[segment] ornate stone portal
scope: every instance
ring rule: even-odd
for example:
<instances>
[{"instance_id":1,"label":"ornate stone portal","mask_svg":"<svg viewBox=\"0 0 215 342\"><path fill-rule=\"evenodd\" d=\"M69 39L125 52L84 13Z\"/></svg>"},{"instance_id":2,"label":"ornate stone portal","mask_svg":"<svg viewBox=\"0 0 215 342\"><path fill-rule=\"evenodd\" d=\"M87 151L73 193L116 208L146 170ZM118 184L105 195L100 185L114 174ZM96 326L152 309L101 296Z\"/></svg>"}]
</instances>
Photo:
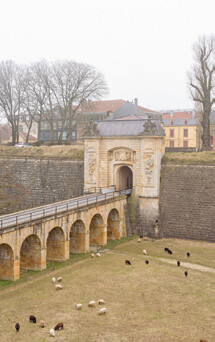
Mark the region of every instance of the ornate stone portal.
<instances>
[{"instance_id":1,"label":"ornate stone portal","mask_svg":"<svg viewBox=\"0 0 215 342\"><path fill-rule=\"evenodd\" d=\"M133 187L132 194L138 198L141 221L141 226L140 230L149 234L154 230L154 224L159 216L158 204L159 198L161 159L164 152L164 130L157 120L110 120L99 122L96 127L92 126L95 133L93 136L91 129L90 134L85 136L85 188L95 187L107 187L115 184L117 191L121 187Z\"/></svg>"}]
</instances>

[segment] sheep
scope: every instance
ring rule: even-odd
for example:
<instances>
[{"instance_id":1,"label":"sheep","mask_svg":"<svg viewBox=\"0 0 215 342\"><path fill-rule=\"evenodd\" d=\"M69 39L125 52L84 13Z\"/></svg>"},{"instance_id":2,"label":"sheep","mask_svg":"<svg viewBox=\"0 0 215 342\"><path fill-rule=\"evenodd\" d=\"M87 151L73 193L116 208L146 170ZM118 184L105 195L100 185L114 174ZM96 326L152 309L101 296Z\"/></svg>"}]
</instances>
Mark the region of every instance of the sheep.
<instances>
[{"instance_id":1,"label":"sheep","mask_svg":"<svg viewBox=\"0 0 215 342\"><path fill-rule=\"evenodd\" d=\"M104 308L101 308L99 311L99 315L101 315L106 314L106 310L108 309Z\"/></svg>"},{"instance_id":2,"label":"sheep","mask_svg":"<svg viewBox=\"0 0 215 342\"><path fill-rule=\"evenodd\" d=\"M62 277L58 277L57 280L57 282L62 282Z\"/></svg>"},{"instance_id":3,"label":"sheep","mask_svg":"<svg viewBox=\"0 0 215 342\"><path fill-rule=\"evenodd\" d=\"M143 237L143 235L139 235L139 238L142 239Z\"/></svg>"},{"instance_id":4,"label":"sheep","mask_svg":"<svg viewBox=\"0 0 215 342\"><path fill-rule=\"evenodd\" d=\"M31 323L36 323L36 317L32 315L30 315L29 320Z\"/></svg>"},{"instance_id":5,"label":"sheep","mask_svg":"<svg viewBox=\"0 0 215 342\"><path fill-rule=\"evenodd\" d=\"M63 323L59 323L55 326L54 330L62 330L63 328Z\"/></svg>"},{"instance_id":6,"label":"sheep","mask_svg":"<svg viewBox=\"0 0 215 342\"><path fill-rule=\"evenodd\" d=\"M41 328L44 328L45 326L45 322L42 320L40 320L39 324Z\"/></svg>"},{"instance_id":7,"label":"sheep","mask_svg":"<svg viewBox=\"0 0 215 342\"><path fill-rule=\"evenodd\" d=\"M148 265L149 263L148 259L147 261L146 259L145 264Z\"/></svg>"},{"instance_id":8,"label":"sheep","mask_svg":"<svg viewBox=\"0 0 215 342\"><path fill-rule=\"evenodd\" d=\"M52 279L52 283L55 283L56 282L56 278L53 277Z\"/></svg>"},{"instance_id":9,"label":"sheep","mask_svg":"<svg viewBox=\"0 0 215 342\"><path fill-rule=\"evenodd\" d=\"M180 261L177 261L177 265L179 268L180 264Z\"/></svg>"},{"instance_id":10,"label":"sheep","mask_svg":"<svg viewBox=\"0 0 215 342\"><path fill-rule=\"evenodd\" d=\"M93 254L91 254L91 258L94 258L96 256Z\"/></svg>"},{"instance_id":11,"label":"sheep","mask_svg":"<svg viewBox=\"0 0 215 342\"><path fill-rule=\"evenodd\" d=\"M49 332L50 336L54 337L55 335L54 329L51 328Z\"/></svg>"},{"instance_id":12,"label":"sheep","mask_svg":"<svg viewBox=\"0 0 215 342\"><path fill-rule=\"evenodd\" d=\"M184 273L186 277L188 276L188 272L186 270Z\"/></svg>"},{"instance_id":13,"label":"sheep","mask_svg":"<svg viewBox=\"0 0 215 342\"><path fill-rule=\"evenodd\" d=\"M105 303L105 301L101 299L98 301L99 306L100 305L104 305Z\"/></svg>"},{"instance_id":14,"label":"sheep","mask_svg":"<svg viewBox=\"0 0 215 342\"><path fill-rule=\"evenodd\" d=\"M56 290L62 290L63 288L63 286L59 284L56 284L55 286Z\"/></svg>"},{"instance_id":15,"label":"sheep","mask_svg":"<svg viewBox=\"0 0 215 342\"><path fill-rule=\"evenodd\" d=\"M137 241L139 244L141 241L140 237Z\"/></svg>"},{"instance_id":16,"label":"sheep","mask_svg":"<svg viewBox=\"0 0 215 342\"><path fill-rule=\"evenodd\" d=\"M130 265L131 265L131 262L129 260L125 260L125 264Z\"/></svg>"},{"instance_id":17,"label":"sheep","mask_svg":"<svg viewBox=\"0 0 215 342\"><path fill-rule=\"evenodd\" d=\"M143 254L146 255L147 254L146 250L143 250Z\"/></svg>"},{"instance_id":18,"label":"sheep","mask_svg":"<svg viewBox=\"0 0 215 342\"><path fill-rule=\"evenodd\" d=\"M96 255L99 259L101 255L100 254L100 253L96 253Z\"/></svg>"},{"instance_id":19,"label":"sheep","mask_svg":"<svg viewBox=\"0 0 215 342\"><path fill-rule=\"evenodd\" d=\"M172 255L173 254L171 250L169 248L168 250L168 254Z\"/></svg>"},{"instance_id":20,"label":"sheep","mask_svg":"<svg viewBox=\"0 0 215 342\"><path fill-rule=\"evenodd\" d=\"M75 304L75 308L78 310L81 310L82 308L82 304Z\"/></svg>"},{"instance_id":21,"label":"sheep","mask_svg":"<svg viewBox=\"0 0 215 342\"><path fill-rule=\"evenodd\" d=\"M169 250L169 248L165 247L164 250L166 252L170 251Z\"/></svg>"},{"instance_id":22,"label":"sheep","mask_svg":"<svg viewBox=\"0 0 215 342\"><path fill-rule=\"evenodd\" d=\"M91 301L88 303L88 307L95 307L95 301Z\"/></svg>"},{"instance_id":23,"label":"sheep","mask_svg":"<svg viewBox=\"0 0 215 342\"><path fill-rule=\"evenodd\" d=\"M20 328L20 324L18 323L16 323L15 328L17 332L18 332Z\"/></svg>"},{"instance_id":24,"label":"sheep","mask_svg":"<svg viewBox=\"0 0 215 342\"><path fill-rule=\"evenodd\" d=\"M200 339L200 341L198 342L208 342L208 341L204 339Z\"/></svg>"},{"instance_id":25,"label":"sheep","mask_svg":"<svg viewBox=\"0 0 215 342\"><path fill-rule=\"evenodd\" d=\"M187 253L187 257L190 257L190 253L188 251Z\"/></svg>"}]
</instances>

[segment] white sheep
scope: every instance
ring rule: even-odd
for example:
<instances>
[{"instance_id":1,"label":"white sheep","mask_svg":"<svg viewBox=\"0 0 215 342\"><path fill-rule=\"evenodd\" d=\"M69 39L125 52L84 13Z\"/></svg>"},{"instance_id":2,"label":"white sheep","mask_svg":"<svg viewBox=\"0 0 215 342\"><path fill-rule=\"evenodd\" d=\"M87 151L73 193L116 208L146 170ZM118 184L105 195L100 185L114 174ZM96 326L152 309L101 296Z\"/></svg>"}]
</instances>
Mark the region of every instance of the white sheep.
<instances>
[{"instance_id":1,"label":"white sheep","mask_svg":"<svg viewBox=\"0 0 215 342\"><path fill-rule=\"evenodd\" d=\"M106 310L108 309L104 308L101 308L99 311L99 315L101 315L106 314Z\"/></svg>"},{"instance_id":2,"label":"white sheep","mask_svg":"<svg viewBox=\"0 0 215 342\"><path fill-rule=\"evenodd\" d=\"M55 336L55 332L54 329L51 328L49 332L50 336L54 337Z\"/></svg>"},{"instance_id":3,"label":"white sheep","mask_svg":"<svg viewBox=\"0 0 215 342\"><path fill-rule=\"evenodd\" d=\"M94 258L96 256L93 254L91 254L91 258Z\"/></svg>"},{"instance_id":4,"label":"white sheep","mask_svg":"<svg viewBox=\"0 0 215 342\"><path fill-rule=\"evenodd\" d=\"M55 277L52 278L52 283L55 283L56 281Z\"/></svg>"},{"instance_id":5,"label":"white sheep","mask_svg":"<svg viewBox=\"0 0 215 342\"><path fill-rule=\"evenodd\" d=\"M101 298L98 302L99 305L104 305L105 303L106 302L102 299Z\"/></svg>"},{"instance_id":6,"label":"white sheep","mask_svg":"<svg viewBox=\"0 0 215 342\"><path fill-rule=\"evenodd\" d=\"M57 280L57 282L62 282L62 277L58 277Z\"/></svg>"},{"instance_id":7,"label":"white sheep","mask_svg":"<svg viewBox=\"0 0 215 342\"><path fill-rule=\"evenodd\" d=\"M145 254L147 254L146 250L143 250L143 254L147 255Z\"/></svg>"},{"instance_id":8,"label":"white sheep","mask_svg":"<svg viewBox=\"0 0 215 342\"><path fill-rule=\"evenodd\" d=\"M78 310L81 310L82 308L82 304L75 304L75 308Z\"/></svg>"},{"instance_id":9,"label":"white sheep","mask_svg":"<svg viewBox=\"0 0 215 342\"><path fill-rule=\"evenodd\" d=\"M91 301L88 303L88 307L95 307L95 301Z\"/></svg>"},{"instance_id":10,"label":"white sheep","mask_svg":"<svg viewBox=\"0 0 215 342\"><path fill-rule=\"evenodd\" d=\"M63 288L63 286L59 284L56 284L55 286L56 290L62 290Z\"/></svg>"},{"instance_id":11,"label":"white sheep","mask_svg":"<svg viewBox=\"0 0 215 342\"><path fill-rule=\"evenodd\" d=\"M96 255L99 259L101 255L100 254L100 253L97 253Z\"/></svg>"},{"instance_id":12,"label":"white sheep","mask_svg":"<svg viewBox=\"0 0 215 342\"><path fill-rule=\"evenodd\" d=\"M139 244L141 241L140 237L137 241Z\"/></svg>"}]
</instances>

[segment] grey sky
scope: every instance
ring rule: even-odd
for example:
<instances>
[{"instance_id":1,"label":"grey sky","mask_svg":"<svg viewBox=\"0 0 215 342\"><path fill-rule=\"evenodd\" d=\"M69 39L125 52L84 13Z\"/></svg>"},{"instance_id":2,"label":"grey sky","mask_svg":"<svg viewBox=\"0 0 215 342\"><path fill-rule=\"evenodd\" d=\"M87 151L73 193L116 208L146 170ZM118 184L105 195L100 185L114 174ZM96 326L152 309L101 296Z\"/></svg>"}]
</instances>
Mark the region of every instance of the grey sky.
<instances>
[{"instance_id":1,"label":"grey sky","mask_svg":"<svg viewBox=\"0 0 215 342\"><path fill-rule=\"evenodd\" d=\"M59 0L8 0L1 1L0 24L0 60L12 59L18 62L27 62L36 61L44 58L48 60L63 59L69 59L92 64L104 74L110 90L109 99L121 98L127 100L138 97L140 104L153 109L186 108L193 107L186 85L186 74L192 63L192 45L199 36L203 34L210 35L215 33L215 0L135 0L131 1L121 0Z\"/></svg>"}]
</instances>

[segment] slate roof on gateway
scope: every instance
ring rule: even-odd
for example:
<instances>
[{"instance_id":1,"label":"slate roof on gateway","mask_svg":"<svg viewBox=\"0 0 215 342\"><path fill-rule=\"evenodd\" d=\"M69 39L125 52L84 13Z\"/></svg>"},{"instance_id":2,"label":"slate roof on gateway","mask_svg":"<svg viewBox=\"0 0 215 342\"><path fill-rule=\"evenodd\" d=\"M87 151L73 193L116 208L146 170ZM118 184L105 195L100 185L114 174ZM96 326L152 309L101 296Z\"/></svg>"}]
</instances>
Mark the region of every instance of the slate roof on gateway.
<instances>
[{"instance_id":1,"label":"slate roof on gateway","mask_svg":"<svg viewBox=\"0 0 215 342\"><path fill-rule=\"evenodd\" d=\"M144 134L145 127L144 126L146 122L148 122L149 121L145 119L141 119L127 120L125 117L125 120L109 120L101 121L97 122L97 127L99 132L101 136L111 137L112 136L136 136ZM152 137L153 135L160 136L164 136L165 132L158 120L151 120L152 123L155 123L155 133L152 132Z\"/></svg>"}]
</instances>

